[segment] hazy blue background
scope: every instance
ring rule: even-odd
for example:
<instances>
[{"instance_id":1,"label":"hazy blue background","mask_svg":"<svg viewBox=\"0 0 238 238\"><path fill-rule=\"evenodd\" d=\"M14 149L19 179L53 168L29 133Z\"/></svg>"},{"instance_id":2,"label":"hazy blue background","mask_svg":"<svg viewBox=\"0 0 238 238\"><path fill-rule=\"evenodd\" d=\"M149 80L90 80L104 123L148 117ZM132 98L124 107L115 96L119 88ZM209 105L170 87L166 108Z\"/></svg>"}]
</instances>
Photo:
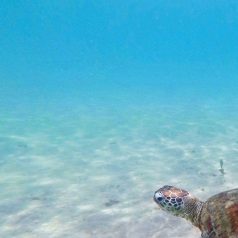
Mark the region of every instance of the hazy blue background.
<instances>
[{"instance_id":1,"label":"hazy blue background","mask_svg":"<svg viewBox=\"0 0 238 238\"><path fill-rule=\"evenodd\" d=\"M80 1L64 0L40 1L2 0L0 8L0 59L0 89L2 106L23 108L25 104L44 105L68 103L72 106L71 102L91 104L101 102L105 105L116 105L160 103L180 103L196 104L216 102L229 103L236 100L236 94L238 87L237 75L238 71L238 1L156 1L152 0L140 1L133 0L129 1Z\"/></svg>"}]
</instances>

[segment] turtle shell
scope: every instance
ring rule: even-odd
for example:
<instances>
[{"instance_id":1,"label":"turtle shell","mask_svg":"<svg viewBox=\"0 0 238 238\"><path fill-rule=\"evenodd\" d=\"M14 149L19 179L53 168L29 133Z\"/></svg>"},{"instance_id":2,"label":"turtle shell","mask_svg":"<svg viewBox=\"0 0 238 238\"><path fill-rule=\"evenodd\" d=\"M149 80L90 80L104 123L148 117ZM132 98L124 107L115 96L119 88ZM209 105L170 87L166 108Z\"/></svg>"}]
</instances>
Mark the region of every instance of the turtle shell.
<instances>
[{"instance_id":1,"label":"turtle shell","mask_svg":"<svg viewBox=\"0 0 238 238\"><path fill-rule=\"evenodd\" d=\"M217 194L208 199L204 204L200 214L200 228L202 232L202 237L211 238L238 238L238 189L234 189L228 191Z\"/></svg>"}]
</instances>

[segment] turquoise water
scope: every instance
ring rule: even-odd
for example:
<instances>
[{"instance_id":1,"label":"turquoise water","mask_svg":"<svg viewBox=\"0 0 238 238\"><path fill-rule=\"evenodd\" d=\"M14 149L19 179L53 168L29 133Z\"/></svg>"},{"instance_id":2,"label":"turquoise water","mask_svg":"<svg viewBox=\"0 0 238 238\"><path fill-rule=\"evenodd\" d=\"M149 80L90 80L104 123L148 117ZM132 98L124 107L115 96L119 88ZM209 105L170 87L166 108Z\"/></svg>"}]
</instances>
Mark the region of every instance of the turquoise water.
<instances>
[{"instance_id":1,"label":"turquoise water","mask_svg":"<svg viewBox=\"0 0 238 238\"><path fill-rule=\"evenodd\" d=\"M35 4L28 1L4 1L2 39L0 82L0 237L49 238L107 238L136 237L147 238L186 237L193 238L200 237L200 232L186 221L169 215L158 209L152 198L155 190L166 184L182 187L204 200L218 192L237 187L238 140L237 67L238 49L235 43L238 39L237 28L238 23L237 14L238 4L234 1L225 1L201 3L185 1L171 3L164 1L135 1L120 3L101 1L55 1ZM220 160L224 163L224 175L220 170Z\"/></svg>"},{"instance_id":2,"label":"turquoise water","mask_svg":"<svg viewBox=\"0 0 238 238\"><path fill-rule=\"evenodd\" d=\"M43 110L32 109L23 113L23 109L1 115L1 168L0 172L1 180L1 236L6 237L168 237L172 235L179 237L199 237L199 232L181 219L168 216L158 209L152 200L154 190L166 183L184 187L201 198L205 199L217 192L237 186L237 167L238 149L237 132L237 114L230 107L198 106L195 109L187 106L164 106L156 104L147 108L142 106L134 107L130 106L114 110L96 105L81 107L75 105L73 109ZM220 158L224 161L225 176L220 173ZM173 228L179 224L179 235L178 230Z\"/></svg>"}]
</instances>

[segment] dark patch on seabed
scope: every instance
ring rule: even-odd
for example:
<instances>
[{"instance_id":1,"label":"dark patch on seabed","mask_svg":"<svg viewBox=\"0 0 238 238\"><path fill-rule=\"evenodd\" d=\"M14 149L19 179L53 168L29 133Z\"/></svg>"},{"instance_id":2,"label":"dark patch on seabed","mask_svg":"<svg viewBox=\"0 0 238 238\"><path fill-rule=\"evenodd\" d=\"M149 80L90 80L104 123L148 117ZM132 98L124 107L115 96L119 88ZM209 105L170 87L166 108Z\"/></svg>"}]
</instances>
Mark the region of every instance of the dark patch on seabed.
<instances>
[{"instance_id":1,"label":"dark patch on seabed","mask_svg":"<svg viewBox=\"0 0 238 238\"><path fill-rule=\"evenodd\" d=\"M107 207L110 207L114 205L119 203L119 201L117 200L110 199L110 200L103 204Z\"/></svg>"}]
</instances>

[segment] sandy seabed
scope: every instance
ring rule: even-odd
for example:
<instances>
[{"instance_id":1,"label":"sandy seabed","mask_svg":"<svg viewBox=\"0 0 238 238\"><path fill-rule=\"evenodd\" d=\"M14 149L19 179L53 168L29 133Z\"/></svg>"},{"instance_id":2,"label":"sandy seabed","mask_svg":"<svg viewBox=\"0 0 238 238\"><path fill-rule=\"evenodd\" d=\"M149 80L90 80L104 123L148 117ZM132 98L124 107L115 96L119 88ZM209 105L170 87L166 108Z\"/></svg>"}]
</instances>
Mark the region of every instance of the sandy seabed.
<instances>
[{"instance_id":1,"label":"sandy seabed","mask_svg":"<svg viewBox=\"0 0 238 238\"><path fill-rule=\"evenodd\" d=\"M1 187L0 200L0 237L9 238L43 238L47 237L51 238L101 238L119 238L123 237L150 238L183 237L196 238L200 237L200 232L186 221L169 215L158 209L152 198L155 190L166 184L174 185L186 189L203 200L218 192L237 187L238 183L237 163L238 159L238 124L235 115L214 112L209 109L201 110L197 113L186 114L182 109L170 109L151 113L137 112L126 114L120 117L116 114L109 114L91 115L87 113L76 113L70 117L62 115L57 118L51 115L45 115L22 118L11 116L2 117L0 131L0 183ZM219 171L221 159L224 164L225 175Z\"/></svg>"}]
</instances>

